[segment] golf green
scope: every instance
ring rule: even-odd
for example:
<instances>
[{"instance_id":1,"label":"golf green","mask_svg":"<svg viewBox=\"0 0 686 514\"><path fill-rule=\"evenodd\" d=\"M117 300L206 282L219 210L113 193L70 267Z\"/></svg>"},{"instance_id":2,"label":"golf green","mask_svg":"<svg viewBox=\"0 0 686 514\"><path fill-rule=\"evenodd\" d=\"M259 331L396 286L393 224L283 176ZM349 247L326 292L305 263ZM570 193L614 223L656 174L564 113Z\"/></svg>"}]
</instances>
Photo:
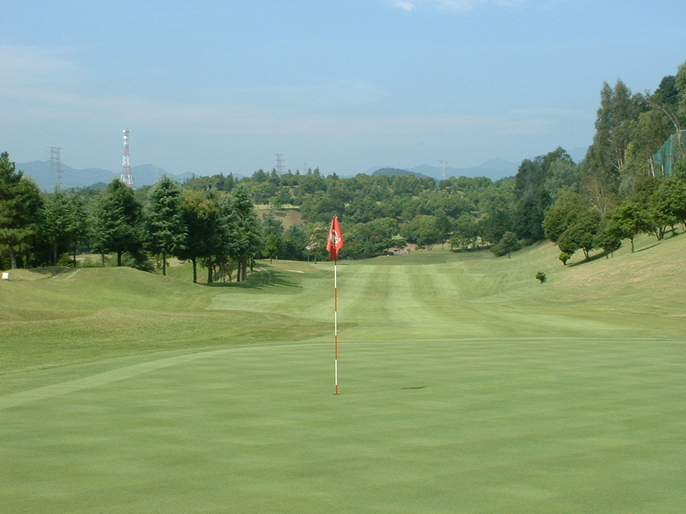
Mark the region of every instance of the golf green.
<instances>
[{"instance_id":1,"label":"golf green","mask_svg":"<svg viewBox=\"0 0 686 514\"><path fill-rule=\"evenodd\" d=\"M62 392L46 387L30 396L17 393L0 399L2 423L2 512L596 512L679 512L686 502L686 454L684 450L685 361L682 343L643 341L623 342L513 339L488 341L360 342L347 345L342 353L341 396L333 395L330 345L320 344L286 344L201 352L133 366L64 384Z\"/></svg>"}]
</instances>

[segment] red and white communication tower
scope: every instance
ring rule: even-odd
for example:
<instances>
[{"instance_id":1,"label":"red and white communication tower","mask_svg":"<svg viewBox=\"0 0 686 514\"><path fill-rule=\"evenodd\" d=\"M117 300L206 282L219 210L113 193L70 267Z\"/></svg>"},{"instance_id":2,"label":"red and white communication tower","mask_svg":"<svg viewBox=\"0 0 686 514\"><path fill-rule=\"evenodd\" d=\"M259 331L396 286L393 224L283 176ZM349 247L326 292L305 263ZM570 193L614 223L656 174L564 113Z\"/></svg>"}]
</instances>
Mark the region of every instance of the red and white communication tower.
<instances>
[{"instance_id":1,"label":"red and white communication tower","mask_svg":"<svg viewBox=\"0 0 686 514\"><path fill-rule=\"evenodd\" d=\"M121 181L128 185L133 189L135 189L134 182L131 170L130 160L129 145L129 140L128 142L130 131L124 128L123 133L124 144L123 159L121 177Z\"/></svg>"}]
</instances>

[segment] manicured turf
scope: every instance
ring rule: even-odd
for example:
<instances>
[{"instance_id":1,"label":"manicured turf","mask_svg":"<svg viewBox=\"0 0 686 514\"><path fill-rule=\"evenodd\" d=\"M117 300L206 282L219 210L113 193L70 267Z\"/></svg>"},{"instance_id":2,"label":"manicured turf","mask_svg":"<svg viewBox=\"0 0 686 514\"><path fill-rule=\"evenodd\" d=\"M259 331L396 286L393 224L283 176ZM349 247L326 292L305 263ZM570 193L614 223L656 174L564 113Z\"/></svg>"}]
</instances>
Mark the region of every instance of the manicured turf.
<instances>
[{"instance_id":1,"label":"manicured turf","mask_svg":"<svg viewBox=\"0 0 686 514\"><path fill-rule=\"evenodd\" d=\"M332 265L281 262L261 265L273 275L273 285L260 284L257 275L245 286L196 286L126 270L85 270L74 277L0 284L0 322L5 333L0 388L0 499L1 512L226 512L247 513L402 512L545 513L682 512L686 499L686 344L683 258L686 242L678 237L641 252L565 268L554 261L555 249L545 244L497 261L486 255L419 254L339 265L341 336L341 396L333 396L332 301ZM533 276L542 269L550 280L541 286Z\"/></svg>"}]
</instances>

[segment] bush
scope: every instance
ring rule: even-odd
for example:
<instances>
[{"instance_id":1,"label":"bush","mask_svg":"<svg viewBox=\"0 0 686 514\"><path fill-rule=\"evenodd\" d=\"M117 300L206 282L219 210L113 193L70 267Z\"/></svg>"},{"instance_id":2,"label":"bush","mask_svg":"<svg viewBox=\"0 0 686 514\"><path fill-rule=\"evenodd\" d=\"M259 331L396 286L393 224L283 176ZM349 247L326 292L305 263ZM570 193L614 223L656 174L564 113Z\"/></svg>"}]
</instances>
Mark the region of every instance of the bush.
<instances>
[{"instance_id":1,"label":"bush","mask_svg":"<svg viewBox=\"0 0 686 514\"><path fill-rule=\"evenodd\" d=\"M559 260L562 261L563 265L566 265L567 261L572 257L572 255L564 251L559 254Z\"/></svg>"},{"instance_id":2,"label":"bush","mask_svg":"<svg viewBox=\"0 0 686 514\"><path fill-rule=\"evenodd\" d=\"M126 266L143 271L150 272L154 272L154 263L150 260L148 255L144 252L126 252L123 257L122 262L122 266Z\"/></svg>"},{"instance_id":3,"label":"bush","mask_svg":"<svg viewBox=\"0 0 686 514\"><path fill-rule=\"evenodd\" d=\"M547 278L544 272L540 272L540 271L536 274L535 278L539 280L541 284L545 282L547 279Z\"/></svg>"}]
</instances>

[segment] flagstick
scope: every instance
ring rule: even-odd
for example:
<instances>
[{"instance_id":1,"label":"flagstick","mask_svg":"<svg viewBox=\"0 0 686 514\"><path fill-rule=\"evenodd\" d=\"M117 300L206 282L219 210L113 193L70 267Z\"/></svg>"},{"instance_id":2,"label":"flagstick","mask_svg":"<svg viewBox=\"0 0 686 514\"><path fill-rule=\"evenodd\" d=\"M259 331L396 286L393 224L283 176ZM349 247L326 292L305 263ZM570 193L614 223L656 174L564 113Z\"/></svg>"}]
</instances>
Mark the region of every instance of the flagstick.
<instances>
[{"instance_id":1,"label":"flagstick","mask_svg":"<svg viewBox=\"0 0 686 514\"><path fill-rule=\"evenodd\" d=\"M338 306L337 283L337 259L335 259L334 272L334 291L335 295L334 316L335 323L334 324L335 351L335 395L339 395L338 380L338 335L337 314Z\"/></svg>"}]
</instances>

